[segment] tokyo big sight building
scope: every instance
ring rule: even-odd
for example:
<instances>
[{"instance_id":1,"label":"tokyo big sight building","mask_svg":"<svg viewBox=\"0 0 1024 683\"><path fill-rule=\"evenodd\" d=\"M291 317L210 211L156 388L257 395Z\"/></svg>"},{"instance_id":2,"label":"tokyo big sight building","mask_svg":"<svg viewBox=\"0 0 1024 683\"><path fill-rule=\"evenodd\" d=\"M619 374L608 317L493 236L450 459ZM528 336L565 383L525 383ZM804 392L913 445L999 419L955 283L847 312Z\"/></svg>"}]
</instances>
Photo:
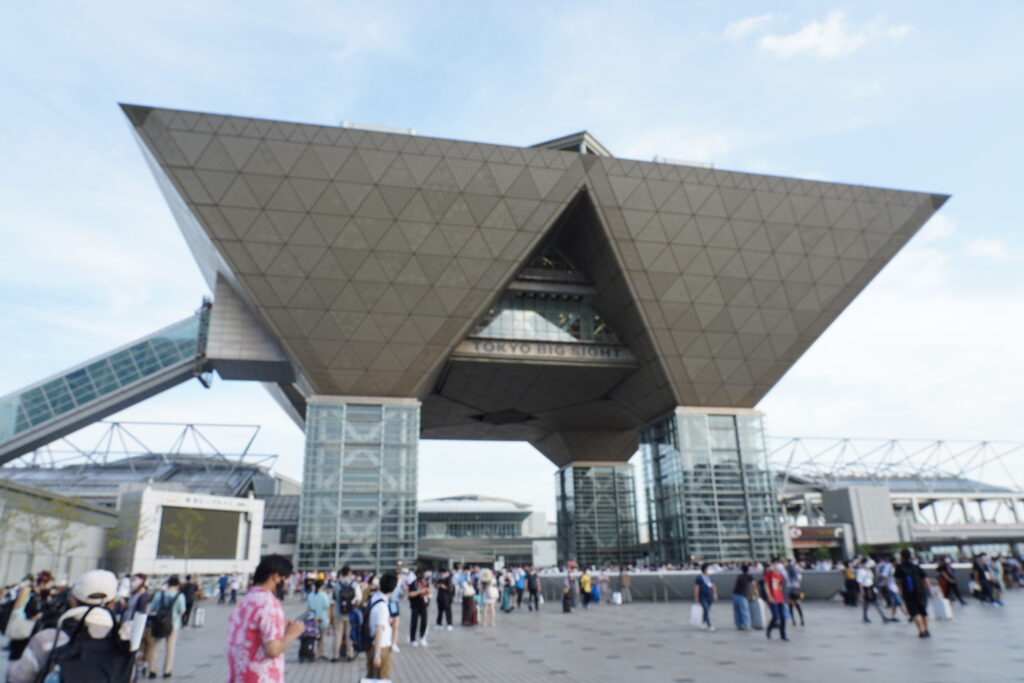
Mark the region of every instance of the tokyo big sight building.
<instances>
[{"instance_id":1,"label":"tokyo big sight building","mask_svg":"<svg viewBox=\"0 0 1024 683\"><path fill-rule=\"evenodd\" d=\"M779 505L767 466L760 400L948 197L939 195L615 158L586 132L524 148L377 131L122 105L139 145L215 298L193 317L0 400L0 463L184 380L214 369L224 379L260 381L306 433L297 561L302 568L387 567L417 558L417 452L419 439L526 440L557 465L559 559L619 565L647 552L654 562L762 558L784 546ZM637 518L637 485L629 457L641 450L650 545L640 548Z\"/></svg>"}]
</instances>

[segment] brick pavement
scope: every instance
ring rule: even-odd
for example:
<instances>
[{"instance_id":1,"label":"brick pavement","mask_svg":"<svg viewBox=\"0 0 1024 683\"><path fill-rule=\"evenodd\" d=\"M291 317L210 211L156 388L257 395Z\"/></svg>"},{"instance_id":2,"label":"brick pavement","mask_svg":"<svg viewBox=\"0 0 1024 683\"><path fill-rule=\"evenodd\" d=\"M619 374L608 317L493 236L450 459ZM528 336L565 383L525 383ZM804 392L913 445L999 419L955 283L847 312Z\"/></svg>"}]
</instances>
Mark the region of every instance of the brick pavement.
<instances>
[{"instance_id":1,"label":"brick pavement","mask_svg":"<svg viewBox=\"0 0 1024 683\"><path fill-rule=\"evenodd\" d=\"M637 603L622 607L600 606L566 615L549 603L540 614L523 611L499 616L496 629L475 628L428 632L429 649L404 647L393 659L393 679L421 683L473 681L651 682L780 680L797 681L855 681L874 676L916 681L1024 680L1024 595L1015 592L1007 597L1007 608L990 608L974 603L957 611L955 621L933 624L933 639L921 641L910 623L862 625L859 611L833 603L814 602L805 607L808 627L791 629L791 642L767 641L762 632L736 632L732 627L730 602L721 602L712 609L718 632L702 632L686 625L690 603ZM195 683L226 681L227 675L224 631L229 609L206 603L207 626L180 634L174 680ZM352 663L297 663L297 644L287 654L286 680L298 683L357 683L365 670L364 658ZM287 602L286 614L294 617L303 610L298 601ZM403 642L407 641L408 620L403 618Z\"/></svg>"}]
</instances>

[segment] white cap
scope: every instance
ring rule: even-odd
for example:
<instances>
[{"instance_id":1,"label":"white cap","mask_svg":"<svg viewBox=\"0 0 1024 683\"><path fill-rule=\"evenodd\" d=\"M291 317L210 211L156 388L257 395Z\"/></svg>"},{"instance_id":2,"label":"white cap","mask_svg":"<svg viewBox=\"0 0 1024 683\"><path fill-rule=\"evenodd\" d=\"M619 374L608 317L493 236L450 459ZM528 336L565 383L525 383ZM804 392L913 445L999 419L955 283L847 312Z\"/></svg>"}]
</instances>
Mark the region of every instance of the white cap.
<instances>
[{"instance_id":1,"label":"white cap","mask_svg":"<svg viewBox=\"0 0 1024 683\"><path fill-rule=\"evenodd\" d=\"M79 603L87 605L101 605L111 601L116 597L118 585L117 577L110 571L97 569L86 572L77 579L72 590L72 594Z\"/></svg>"},{"instance_id":2,"label":"white cap","mask_svg":"<svg viewBox=\"0 0 1024 683\"><path fill-rule=\"evenodd\" d=\"M70 609L60 617L60 623L69 620L75 621L80 620L85 614L85 627L91 637L95 639L103 638L107 636L114 625L113 617L107 609L101 608L96 608L90 609L90 606L81 606Z\"/></svg>"}]
</instances>

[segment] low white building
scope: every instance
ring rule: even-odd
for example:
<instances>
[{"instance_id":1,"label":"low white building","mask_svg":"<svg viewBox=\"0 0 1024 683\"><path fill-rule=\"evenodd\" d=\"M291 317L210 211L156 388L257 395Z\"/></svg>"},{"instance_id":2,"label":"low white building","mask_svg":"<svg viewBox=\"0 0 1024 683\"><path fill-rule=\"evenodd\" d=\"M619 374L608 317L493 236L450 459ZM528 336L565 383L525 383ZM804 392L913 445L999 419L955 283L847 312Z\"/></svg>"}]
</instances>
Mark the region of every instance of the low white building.
<instances>
[{"instance_id":1,"label":"low white building","mask_svg":"<svg viewBox=\"0 0 1024 683\"><path fill-rule=\"evenodd\" d=\"M246 575L254 570L259 561L264 508L264 501L251 497L233 497L154 489L148 487L140 491L125 492L121 497L118 534L122 545L115 554L114 563L119 572L140 572L150 575L185 575L195 573L206 575L233 574Z\"/></svg>"},{"instance_id":2,"label":"low white building","mask_svg":"<svg viewBox=\"0 0 1024 683\"><path fill-rule=\"evenodd\" d=\"M43 570L51 572L59 585L71 583L80 573L103 566L108 544L108 530L117 525L117 514L108 509L0 478L0 586L6 586L16 582L28 574L34 575Z\"/></svg>"}]
</instances>

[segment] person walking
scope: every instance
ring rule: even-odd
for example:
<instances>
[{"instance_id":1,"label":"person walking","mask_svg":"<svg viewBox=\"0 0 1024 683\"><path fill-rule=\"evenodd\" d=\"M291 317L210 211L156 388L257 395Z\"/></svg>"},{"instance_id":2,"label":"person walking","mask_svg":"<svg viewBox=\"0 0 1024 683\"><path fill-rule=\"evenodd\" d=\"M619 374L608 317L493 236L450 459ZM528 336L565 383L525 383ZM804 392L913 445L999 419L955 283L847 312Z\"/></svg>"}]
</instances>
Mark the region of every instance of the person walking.
<instances>
[{"instance_id":1,"label":"person walking","mask_svg":"<svg viewBox=\"0 0 1024 683\"><path fill-rule=\"evenodd\" d=\"M796 617L799 613L801 627L805 626L804 615L802 609L802 601L803 597L802 586L802 571L798 563L794 559L790 559L786 565L787 593L787 603L794 628L796 625Z\"/></svg>"},{"instance_id":2,"label":"person walking","mask_svg":"<svg viewBox=\"0 0 1024 683\"><path fill-rule=\"evenodd\" d=\"M182 626L188 626L195 604L198 587L196 583L193 575L187 575L186 580L182 587L182 593L185 599L186 610L182 617Z\"/></svg>"},{"instance_id":3,"label":"person walking","mask_svg":"<svg viewBox=\"0 0 1024 683\"><path fill-rule=\"evenodd\" d=\"M875 586L874 570L871 560L864 558L858 564L856 571L856 578L859 588L859 596L862 602L864 623L871 623L868 614L869 608L873 605L885 625L891 621L882 610L878 603L878 593Z\"/></svg>"},{"instance_id":4,"label":"person walking","mask_svg":"<svg viewBox=\"0 0 1024 683\"><path fill-rule=\"evenodd\" d=\"M960 593L954 570L949 556L944 556L937 566L936 574L942 595L946 598L951 600L955 598L962 606L967 604Z\"/></svg>"},{"instance_id":5,"label":"person walking","mask_svg":"<svg viewBox=\"0 0 1024 683\"><path fill-rule=\"evenodd\" d=\"M528 571L526 579L526 583L528 595L528 610L531 611L535 610L539 612L540 603L541 583L539 575L535 567L531 566Z\"/></svg>"},{"instance_id":6,"label":"person walking","mask_svg":"<svg viewBox=\"0 0 1024 683\"><path fill-rule=\"evenodd\" d=\"M28 621L33 622L32 627L25 638L11 638L9 642L9 661L13 662L19 659L26 649L33 634L38 627L42 614L42 606L37 586L39 584L45 585L51 578L49 572L44 571L39 573L35 583L30 575L26 576L17 589L15 598L12 607L12 614L21 610Z\"/></svg>"},{"instance_id":7,"label":"person walking","mask_svg":"<svg viewBox=\"0 0 1024 683\"><path fill-rule=\"evenodd\" d=\"M632 602L632 596L631 592L632 582L632 577L625 568L621 567L620 566L619 583L623 604L627 604Z\"/></svg>"},{"instance_id":8,"label":"person walking","mask_svg":"<svg viewBox=\"0 0 1024 683\"><path fill-rule=\"evenodd\" d=\"M225 604L227 599L228 591L228 587L229 579L225 573L218 578L218 604Z\"/></svg>"},{"instance_id":9,"label":"person walking","mask_svg":"<svg viewBox=\"0 0 1024 683\"><path fill-rule=\"evenodd\" d=\"M461 584L462 616L462 626L472 626L476 624L478 617L476 607L476 590L470 578L467 575Z\"/></svg>"},{"instance_id":10,"label":"person walking","mask_svg":"<svg viewBox=\"0 0 1024 683\"><path fill-rule=\"evenodd\" d=\"M484 569L481 573L480 582L480 593L482 600L482 625L486 627L489 620L491 628L495 626L496 612L496 604L499 594L495 576L492 570L488 569Z\"/></svg>"},{"instance_id":11,"label":"person walking","mask_svg":"<svg viewBox=\"0 0 1024 683\"><path fill-rule=\"evenodd\" d=\"M516 608L521 609L523 598L525 592L526 586L527 573L523 567L518 567L513 571L514 586L516 598Z\"/></svg>"},{"instance_id":12,"label":"person walking","mask_svg":"<svg viewBox=\"0 0 1024 683\"><path fill-rule=\"evenodd\" d=\"M317 622L319 636L317 640L316 653L317 658L323 660L327 659L324 653L324 644L330 623L330 599L325 589L325 584L323 580L318 579L314 582L313 591L308 594L306 600L306 607L308 611Z\"/></svg>"},{"instance_id":13,"label":"person walking","mask_svg":"<svg viewBox=\"0 0 1024 683\"><path fill-rule=\"evenodd\" d=\"M843 561L844 593L844 603L848 606L856 607L857 603L857 598L859 590L856 580L856 573L849 561Z\"/></svg>"},{"instance_id":14,"label":"person walking","mask_svg":"<svg viewBox=\"0 0 1024 683\"><path fill-rule=\"evenodd\" d=\"M979 584L984 599L983 602L999 606L1003 605L996 580L986 553L981 553L975 557L973 569L974 580Z\"/></svg>"},{"instance_id":15,"label":"person walking","mask_svg":"<svg viewBox=\"0 0 1024 683\"><path fill-rule=\"evenodd\" d=\"M286 580L294 568L289 558L279 555L267 555L262 558L255 571L251 588L241 601L232 611L228 621L228 634L227 655L229 666L229 683L284 683L284 653L290 644L300 637L305 629L301 621L286 621L282 607L277 595L279 585Z\"/></svg>"},{"instance_id":16,"label":"person walking","mask_svg":"<svg viewBox=\"0 0 1024 683\"><path fill-rule=\"evenodd\" d=\"M502 573L499 580L501 608L503 612L510 613L514 610L514 587L512 573L507 571Z\"/></svg>"},{"instance_id":17,"label":"person walking","mask_svg":"<svg viewBox=\"0 0 1024 683\"><path fill-rule=\"evenodd\" d=\"M138 573L130 577L129 595L124 604L124 610L121 617L122 623L130 622L139 614L148 614L148 608L151 597L146 584L147 578L145 574ZM143 635L140 657L135 660L135 666L140 673L138 677L142 678L141 673L147 665L149 648L153 646L149 628L145 628Z\"/></svg>"},{"instance_id":18,"label":"person walking","mask_svg":"<svg viewBox=\"0 0 1024 683\"><path fill-rule=\"evenodd\" d=\"M930 634L928 626L927 601L930 589L929 581L923 569L914 561L910 549L902 549L901 554L901 562L895 569L895 577L901 593L906 608L918 630L920 638L929 638Z\"/></svg>"},{"instance_id":19,"label":"person walking","mask_svg":"<svg viewBox=\"0 0 1024 683\"><path fill-rule=\"evenodd\" d=\"M771 620L766 630L766 636L770 641L772 630L778 627L782 641L788 641L786 634L786 609L784 587L785 589L784 569L781 563L777 558L773 558L770 562L765 565L764 578L765 589L764 596L771 612Z\"/></svg>"},{"instance_id":20,"label":"person walking","mask_svg":"<svg viewBox=\"0 0 1024 683\"><path fill-rule=\"evenodd\" d=\"M380 578L379 589L371 593L368 602L368 611L369 631L372 635L372 644L367 651L367 678L377 680L390 680L390 666L393 649L393 630L389 605L399 582L395 573L387 573Z\"/></svg>"},{"instance_id":21,"label":"person walking","mask_svg":"<svg viewBox=\"0 0 1024 683\"><path fill-rule=\"evenodd\" d=\"M452 580L447 569L442 568L435 583L437 607L437 617L436 626L441 629L445 618L447 621L447 631L453 630L452 619L452 605L454 594L454 588Z\"/></svg>"},{"instance_id":22,"label":"person walking","mask_svg":"<svg viewBox=\"0 0 1024 683\"><path fill-rule=\"evenodd\" d=\"M332 662L340 661L343 648L346 661L351 661L354 657L354 646L350 624L350 616L362 602L362 591L359 583L352 574L351 568L347 565L341 569L334 592L334 605L335 629Z\"/></svg>"},{"instance_id":23,"label":"person walking","mask_svg":"<svg viewBox=\"0 0 1024 683\"><path fill-rule=\"evenodd\" d=\"M602 569L599 573L597 583L599 590L600 600L609 605L611 604L610 578L606 570Z\"/></svg>"},{"instance_id":24,"label":"person walking","mask_svg":"<svg viewBox=\"0 0 1024 683\"><path fill-rule=\"evenodd\" d=\"M177 637L182 627L182 617L186 610L185 597L180 588L180 579L176 576L171 576L168 580L165 588L155 594L149 605L152 644L147 651L148 678L152 679L156 678L157 663L161 644L165 647L163 677L169 679L172 675ZM169 617L170 629L165 631L167 622Z\"/></svg>"},{"instance_id":25,"label":"person walking","mask_svg":"<svg viewBox=\"0 0 1024 683\"><path fill-rule=\"evenodd\" d=\"M712 602L718 600L717 589L712 580L709 571L710 563L704 563L701 567L701 574L696 577L694 588L694 602L700 605L703 611L701 628L714 632L715 630L711 623L710 614Z\"/></svg>"},{"instance_id":26,"label":"person walking","mask_svg":"<svg viewBox=\"0 0 1024 683\"><path fill-rule=\"evenodd\" d=\"M592 596L592 578L589 573L588 569L584 568L579 580L579 585L583 609L588 611Z\"/></svg>"},{"instance_id":27,"label":"person walking","mask_svg":"<svg viewBox=\"0 0 1024 683\"><path fill-rule=\"evenodd\" d=\"M395 573L397 581L396 585L392 592L388 595L388 606L391 617L390 624L392 628L391 647L391 653L396 654L400 652L399 644L400 634L401 612L401 600L405 595L407 588L406 582L408 569L401 569L401 563L398 564L399 569Z\"/></svg>"},{"instance_id":28,"label":"person walking","mask_svg":"<svg viewBox=\"0 0 1024 683\"><path fill-rule=\"evenodd\" d=\"M741 571L734 584L732 597L734 621L737 629L742 630L751 630L751 617L750 612L751 602L757 599L757 589L754 578L749 574L749 564L741 564Z\"/></svg>"},{"instance_id":29,"label":"person walking","mask_svg":"<svg viewBox=\"0 0 1024 683\"><path fill-rule=\"evenodd\" d=\"M230 604L234 606L237 602L237 596L240 589L240 580L237 575L233 575L230 580L229 589L230 587Z\"/></svg>"},{"instance_id":30,"label":"person walking","mask_svg":"<svg viewBox=\"0 0 1024 683\"><path fill-rule=\"evenodd\" d=\"M410 584L408 593L410 608L410 642L413 647L423 646L428 647L428 643L425 636L428 617L427 604L430 589L423 577L422 570L417 569L414 574L414 578Z\"/></svg>"}]
</instances>

